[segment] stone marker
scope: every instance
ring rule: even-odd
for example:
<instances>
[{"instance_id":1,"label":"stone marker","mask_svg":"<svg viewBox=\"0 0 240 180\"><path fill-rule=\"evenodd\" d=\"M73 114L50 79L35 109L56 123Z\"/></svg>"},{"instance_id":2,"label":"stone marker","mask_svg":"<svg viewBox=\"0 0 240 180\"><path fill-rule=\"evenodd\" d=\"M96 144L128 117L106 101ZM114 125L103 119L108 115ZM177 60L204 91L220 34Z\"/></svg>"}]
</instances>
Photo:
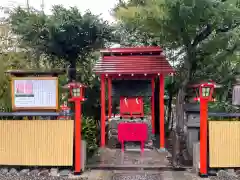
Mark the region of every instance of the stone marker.
<instances>
[{"instance_id":1,"label":"stone marker","mask_svg":"<svg viewBox=\"0 0 240 180\"><path fill-rule=\"evenodd\" d=\"M64 169L65 170L61 170L59 173L60 176L70 176L68 175L72 172L70 170Z\"/></svg>"}]
</instances>

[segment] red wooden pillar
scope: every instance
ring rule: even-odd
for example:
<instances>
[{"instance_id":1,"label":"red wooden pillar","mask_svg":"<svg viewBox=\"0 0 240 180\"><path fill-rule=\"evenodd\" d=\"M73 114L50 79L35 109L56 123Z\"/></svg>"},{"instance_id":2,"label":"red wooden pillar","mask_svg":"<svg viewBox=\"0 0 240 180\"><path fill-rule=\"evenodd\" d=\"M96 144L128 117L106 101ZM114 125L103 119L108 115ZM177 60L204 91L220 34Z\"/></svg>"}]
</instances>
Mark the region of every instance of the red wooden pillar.
<instances>
[{"instance_id":1,"label":"red wooden pillar","mask_svg":"<svg viewBox=\"0 0 240 180\"><path fill-rule=\"evenodd\" d=\"M111 77L108 77L108 120L110 120L112 113L112 81Z\"/></svg>"},{"instance_id":2,"label":"red wooden pillar","mask_svg":"<svg viewBox=\"0 0 240 180\"><path fill-rule=\"evenodd\" d=\"M155 82L153 77L151 80L151 81L152 96L151 97L151 115L152 129L152 133L155 134L155 121L154 116L155 118L154 111L155 113L154 108L154 94Z\"/></svg>"},{"instance_id":3,"label":"red wooden pillar","mask_svg":"<svg viewBox=\"0 0 240 180\"><path fill-rule=\"evenodd\" d=\"M207 129L208 125L207 122L208 110L207 103L208 105L208 100L203 98L200 98L200 175L204 176L207 175L207 132L208 134Z\"/></svg>"},{"instance_id":4,"label":"red wooden pillar","mask_svg":"<svg viewBox=\"0 0 240 180\"><path fill-rule=\"evenodd\" d=\"M105 123L106 119L105 110L105 76L103 75L101 75L101 147L104 147L105 145Z\"/></svg>"},{"instance_id":5,"label":"red wooden pillar","mask_svg":"<svg viewBox=\"0 0 240 180\"><path fill-rule=\"evenodd\" d=\"M165 147L165 139L164 135L165 137L164 124L164 75L162 74L160 74L160 89L159 100L160 112L159 110L160 114L160 124L159 122L160 128L160 149L164 149Z\"/></svg>"}]
</instances>

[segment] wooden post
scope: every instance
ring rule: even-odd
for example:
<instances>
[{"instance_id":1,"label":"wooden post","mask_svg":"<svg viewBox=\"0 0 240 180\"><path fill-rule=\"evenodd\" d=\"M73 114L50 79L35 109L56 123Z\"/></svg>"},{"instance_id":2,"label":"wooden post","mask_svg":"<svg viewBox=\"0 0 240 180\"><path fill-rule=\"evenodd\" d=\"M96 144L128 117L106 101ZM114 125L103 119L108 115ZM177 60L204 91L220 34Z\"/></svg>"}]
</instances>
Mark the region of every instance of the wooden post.
<instances>
[{"instance_id":1,"label":"wooden post","mask_svg":"<svg viewBox=\"0 0 240 180\"><path fill-rule=\"evenodd\" d=\"M109 121L112 115L112 81L111 77L108 77L108 119Z\"/></svg>"},{"instance_id":2,"label":"wooden post","mask_svg":"<svg viewBox=\"0 0 240 180\"><path fill-rule=\"evenodd\" d=\"M155 83L154 78L152 78L151 81L152 96L151 97L151 115L152 129L152 134L155 134L155 118L154 120L155 116L154 111L155 113L154 108L155 110L154 103L154 97Z\"/></svg>"},{"instance_id":3,"label":"wooden post","mask_svg":"<svg viewBox=\"0 0 240 180\"><path fill-rule=\"evenodd\" d=\"M105 145L105 123L106 119L105 110L105 76L103 75L101 75L101 147L104 147Z\"/></svg>"},{"instance_id":4,"label":"wooden post","mask_svg":"<svg viewBox=\"0 0 240 180\"><path fill-rule=\"evenodd\" d=\"M160 108L159 106L160 110L160 124L159 122L160 128L160 149L165 149L165 138L164 123L165 125L164 120L164 75L162 74L160 74L160 87L159 102Z\"/></svg>"},{"instance_id":5,"label":"wooden post","mask_svg":"<svg viewBox=\"0 0 240 180\"><path fill-rule=\"evenodd\" d=\"M207 129L208 123L207 125L208 108L208 100L203 98L200 98L200 175L203 176L207 176L207 133L208 133Z\"/></svg>"}]
</instances>

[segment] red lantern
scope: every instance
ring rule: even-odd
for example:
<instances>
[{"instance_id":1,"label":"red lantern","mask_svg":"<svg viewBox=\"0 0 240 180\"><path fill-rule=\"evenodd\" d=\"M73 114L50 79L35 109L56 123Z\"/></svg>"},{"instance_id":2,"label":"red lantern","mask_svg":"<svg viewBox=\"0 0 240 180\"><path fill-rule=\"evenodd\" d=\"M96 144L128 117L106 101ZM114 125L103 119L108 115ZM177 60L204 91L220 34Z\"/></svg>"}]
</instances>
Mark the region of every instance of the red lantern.
<instances>
[{"instance_id":1,"label":"red lantern","mask_svg":"<svg viewBox=\"0 0 240 180\"><path fill-rule=\"evenodd\" d=\"M198 96L193 99L196 101L200 101L201 98L209 101L215 101L215 99L213 97L214 88L216 87L216 84L211 82L207 83L204 83L192 86L193 87L198 88L198 90L196 90L196 95Z\"/></svg>"},{"instance_id":2,"label":"red lantern","mask_svg":"<svg viewBox=\"0 0 240 180\"><path fill-rule=\"evenodd\" d=\"M202 83L199 89L199 92L200 98L203 98L209 101L212 101L213 97L212 99L213 91L216 85L213 83L204 83L203 85Z\"/></svg>"},{"instance_id":3,"label":"red lantern","mask_svg":"<svg viewBox=\"0 0 240 180\"><path fill-rule=\"evenodd\" d=\"M68 87L70 91L70 97L72 97L68 100L71 101L77 101L75 100L85 101L84 94L84 90L86 87L85 85L78 83L72 82L74 83L70 83L69 82Z\"/></svg>"}]
</instances>

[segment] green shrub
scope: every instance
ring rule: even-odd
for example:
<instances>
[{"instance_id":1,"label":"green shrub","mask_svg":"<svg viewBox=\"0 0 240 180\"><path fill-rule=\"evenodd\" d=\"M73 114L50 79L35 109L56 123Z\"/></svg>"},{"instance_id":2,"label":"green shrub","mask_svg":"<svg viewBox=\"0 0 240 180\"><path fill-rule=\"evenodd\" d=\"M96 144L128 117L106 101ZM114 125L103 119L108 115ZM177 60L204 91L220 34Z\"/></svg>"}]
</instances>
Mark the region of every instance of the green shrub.
<instances>
[{"instance_id":1,"label":"green shrub","mask_svg":"<svg viewBox=\"0 0 240 180\"><path fill-rule=\"evenodd\" d=\"M97 128L96 121L94 119L87 117L83 117L82 120L82 138L86 141L87 145L87 155L90 156L94 153L98 146L97 145Z\"/></svg>"},{"instance_id":2,"label":"green shrub","mask_svg":"<svg viewBox=\"0 0 240 180\"><path fill-rule=\"evenodd\" d=\"M148 99L150 98L144 98L144 114L147 115L151 113L151 100Z\"/></svg>"},{"instance_id":3,"label":"green shrub","mask_svg":"<svg viewBox=\"0 0 240 180\"><path fill-rule=\"evenodd\" d=\"M240 110L238 106L235 106L231 104L228 102L211 102L208 107L209 112L213 112L230 113L236 113L240 112ZM219 116L221 117L209 117L209 120L213 120L228 121L239 121L240 119L239 117L223 117Z\"/></svg>"},{"instance_id":4,"label":"green shrub","mask_svg":"<svg viewBox=\"0 0 240 180\"><path fill-rule=\"evenodd\" d=\"M236 113L240 112L240 110L238 106L235 106L231 104L228 102L210 102L208 106L209 110L209 111L214 112L221 112L232 113Z\"/></svg>"}]
</instances>

